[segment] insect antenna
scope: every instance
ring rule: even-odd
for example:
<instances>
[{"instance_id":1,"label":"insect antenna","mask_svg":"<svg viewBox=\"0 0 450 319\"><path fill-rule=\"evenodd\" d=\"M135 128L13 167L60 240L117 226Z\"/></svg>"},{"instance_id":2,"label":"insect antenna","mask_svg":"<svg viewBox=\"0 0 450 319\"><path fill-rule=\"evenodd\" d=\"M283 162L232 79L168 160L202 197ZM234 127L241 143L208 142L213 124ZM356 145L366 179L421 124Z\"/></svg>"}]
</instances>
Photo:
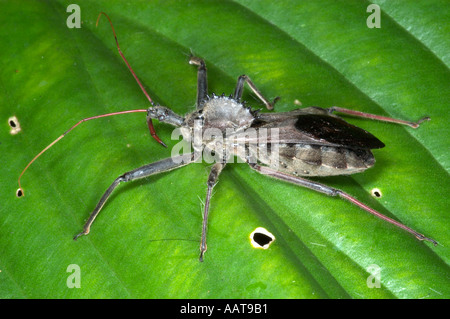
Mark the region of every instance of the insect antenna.
<instances>
[{"instance_id":1,"label":"insect antenna","mask_svg":"<svg viewBox=\"0 0 450 319\"><path fill-rule=\"evenodd\" d=\"M19 188L20 192L17 192L17 194L22 194L17 196L19 197L24 196L25 194L21 186L20 180L23 175L32 163L38 158L46 151L50 148L56 143L60 140L71 131L79 125L84 122L95 119L111 116L122 114L142 112L147 112L147 110L145 109L135 109L137 110L132 110L122 111L104 114L86 118L81 120L64 133L61 135L41 151L31 160L23 170L20 175L18 179Z\"/></svg>"},{"instance_id":2,"label":"insect antenna","mask_svg":"<svg viewBox=\"0 0 450 319\"><path fill-rule=\"evenodd\" d=\"M107 14L103 12L100 12L97 19L96 24L97 28L101 15L104 15L108 20L110 24L115 40L118 51L123 60L126 64L129 70L135 79L144 94L151 104L154 107L154 103L137 76L127 60L121 50L119 44L115 30L113 24L111 20ZM167 147L167 146L157 135L152 122L151 119L148 119L148 126L152 137L159 143L165 147Z\"/></svg>"},{"instance_id":3,"label":"insect antenna","mask_svg":"<svg viewBox=\"0 0 450 319\"><path fill-rule=\"evenodd\" d=\"M18 197L24 196L25 194L21 186L20 180L31 164L45 152L81 123L94 119L116 115L123 114L141 112L148 112L144 109L138 109L136 110L132 110L122 111L104 114L86 118L81 120L60 136L46 147L33 158L27 165L23 170L18 178L19 190L17 191ZM107 14L103 12L100 12L97 19L96 24L97 28L101 15L105 15L109 22L115 39L117 48L120 55L138 84L144 94L153 107L154 103L149 95L127 60L121 50L119 44L115 30L111 20ZM151 136L159 143L165 147L167 146L157 135L152 122L150 118L148 118L147 121Z\"/></svg>"}]
</instances>

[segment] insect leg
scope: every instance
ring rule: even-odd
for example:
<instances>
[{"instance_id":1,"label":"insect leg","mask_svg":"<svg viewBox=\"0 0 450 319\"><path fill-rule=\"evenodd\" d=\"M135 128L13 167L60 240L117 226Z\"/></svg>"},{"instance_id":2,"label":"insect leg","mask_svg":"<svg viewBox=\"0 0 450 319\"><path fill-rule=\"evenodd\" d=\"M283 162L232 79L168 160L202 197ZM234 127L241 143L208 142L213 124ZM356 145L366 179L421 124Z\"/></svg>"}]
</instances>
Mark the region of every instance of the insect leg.
<instances>
[{"instance_id":1,"label":"insect leg","mask_svg":"<svg viewBox=\"0 0 450 319\"><path fill-rule=\"evenodd\" d=\"M116 178L106 191L91 214L88 220L85 224L82 232L81 232L74 237L74 241L81 236L86 235L90 232L90 228L92 224L107 200L113 191L121 182L125 182L132 181L137 179L144 178L156 174L165 172L192 163L193 159L193 154L185 154L176 157L164 159L150 164L148 164L128 172Z\"/></svg>"},{"instance_id":2,"label":"insect leg","mask_svg":"<svg viewBox=\"0 0 450 319\"><path fill-rule=\"evenodd\" d=\"M207 186L207 192L204 209L202 228L202 232L200 248L200 255L199 259L202 263L204 254L207 249L206 241L207 225L209 210L210 199L212 194L212 190L216 183L221 172L225 165L225 163L215 163L211 169L208 179Z\"/></svg>"},{"instance_id":3,"label":"insect leg","mask_svg":"<svg viewBox=\"0 0 450 319\"><path fill-rule=\"evenodd\" d=\"M271 168L254 164L252 160L252 163L249 162L250 167L260 173L269 176L317 191L332 196L338 196L354 204L377 217L386 221L414 235L418 240L425 240L437 245L436 241L427 237L420 233L382 214L366 205L350 195L338 189L333 188L323 184L280 172Z\"/></svg>"},{"instance_id":4,"label":"insect leg","mask_svg":"<svg viewBox=\"0 0 450 319\"><path fill-rule=\"evenodd\" d=\"M197 81L197 109L201 109L203 105L203 104L207 98L208 92L207 75L207 71L206 66L203 60L200 58L193 56L191 56L189 62L191 64L196 65L198 66Z\"/></svg>"},{"instance_id":5,"label":"insect leg","mask_svg":"<svg viewBox=\"0 0 450 319\"><path fill-rule=\"evenodd\" d=\"M238 79L236 87L234 93L234 99L239 102L242 96L245 82L247 82L247 83L251 89L257 96L265 105L268 110L272 110L274 108L274 104L279 100L279 97L277 97L271 102L268 101L257 88L247 75L241 75Z\"/></svg>"},{"instance_id":6,"label":"insect leg","mask_svg":"<svg viewBox=\"0 0 450 319\"><path fill-rule=\"evenodd\" d=\"M329 113L338 112L343 113L355 116L360 117L378 120L380 121L389 122L400 124L407 125L413 128L418 128L419 126L422 122L430 120L430 117L427 116L422 118L416 122L412 122L383 116L376 115L368 113L352 110L339 107L335 106L328 108Z\"/></svg>"}]
</instances>

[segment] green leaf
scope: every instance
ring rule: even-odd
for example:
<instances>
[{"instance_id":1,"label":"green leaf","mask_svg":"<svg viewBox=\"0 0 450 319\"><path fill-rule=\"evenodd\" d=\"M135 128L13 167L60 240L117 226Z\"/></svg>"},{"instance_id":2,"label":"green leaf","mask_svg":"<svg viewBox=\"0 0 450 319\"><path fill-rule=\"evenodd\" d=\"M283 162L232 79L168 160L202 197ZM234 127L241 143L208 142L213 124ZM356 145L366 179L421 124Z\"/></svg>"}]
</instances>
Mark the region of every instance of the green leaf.
<instances>
[{"instance_id":1,"label":"green leaf","mask_svg":"<svg viewBox=\"0 0 450 319\"><path fill-rule=\"evenodd\" d=\"M376 1L381 7L381 28L367 28L369 2L359 1L136 1L130 2L80 1L82 27L70 29L66 26L68 1L2 1L0 91L0 162L1 166L0 247L0 298L449 298L449 173L449 55L450 9L445 1ZM317 179L326 184L346 191L375 209L440 242L436 248L342 200L267 178L238 163L227 165L214 189L208 232L208 250L203 263L198 262L203 203L210 164L195 164L157 176L119 186L92 226L90 235L72 241L107 187L122 173L170 155L170 149L180 141L171 139L172 128L155 122L157 133L170 147L166 150L150 138L143 113L123 115L84 122L32 164L21 180L26 196L16 198L17 177L32 158L80 119L114 111L148 108L149 104L118 54L111 30L103 16L97 29L94 23L100 10L111 16L124 54L154 100L183 115L194 108L196 93L196 68L186 62L191 51L207 62L210 92L232 94L238 76L247 73L269 99L280 96L276 111L297 109L296 99L304 106L337 106L413 121L427 115L432 118L418 129L345 116L346 120L375 134L387 147L374 151L377 161L375 167L356 175ZM268 250L253 249L248 234L261 225L277 237ZM74 264L81 268L81 288L68 288L72 273L68 268ZM22 132L11 136L8 118L16 115ZM379 269L380 288L369 288L375 279L369 271L375 264ZM254 108L264 107L248 90L243 97ZM373 187L381 190L382 198L371 197Z\"/></svg>"}]
</instances>

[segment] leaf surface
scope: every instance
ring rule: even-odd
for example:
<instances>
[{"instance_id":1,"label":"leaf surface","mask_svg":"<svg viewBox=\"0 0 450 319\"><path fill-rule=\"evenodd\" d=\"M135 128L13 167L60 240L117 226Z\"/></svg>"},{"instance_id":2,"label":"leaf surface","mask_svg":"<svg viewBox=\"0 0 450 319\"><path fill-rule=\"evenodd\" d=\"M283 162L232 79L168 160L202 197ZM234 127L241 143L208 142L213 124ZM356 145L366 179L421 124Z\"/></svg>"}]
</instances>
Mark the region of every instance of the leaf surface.
<instances>
[{"instance_id":1,"label":"leaf surface","mask_svg":"<svg viewBox=\"0 0 450 319\"><path fill-rule=\"evenodd\" d=\"M87 1L80 3L82 23L80 29L70 29L66 26L68 1L12 1L0 3L3 20L0 36L2 40L0 80L0 160L2 177L0 183L0 298L450 298L448 234L449 150L449 22L450 9L445 1L376 1L381 7L381 29L366 27L368 1L243 1L135 1L131 2ZM180 141L171 139L172 127L155 123L158 134L170 147L166 150L150 138L143 113L116 116L83 123L33 163L21 181L27 196L16 198L18 174L35 155L82 118L123 110L148 108L148 103L118 54L111 30L103 16L97 29L94 24L100 10L110 15L124 54L154 100L183 115L194 108L196 93L196 69L186 62L191 51L207 62L210 92L231 94L239 75L247 73L267 98L282 97L275 107L278 112L296 109L295 99L305 106L337 106L414 121L427 114L432 119L417 129L344 116L344 120L368 130L387 145L374 153L377 160L375 167L356 175L319 179L323 183L344 190L374 208L440 242L435 248L345 202L259 175L240 163L227 165L214 189L208 232L208 250L203 263L198 262L198 247L201 233L202 209L210 163L196 164L150 178L118 186L93 225L90 234L75 242L71 239L79 231L107 187L122 173L169 156L171 148ZM268 250L253 249L248 234L261 225L277 237ZM69 265L81 267L81 289L68 288ZM15 114L23 131L11 136L8 118ZM264 107L247 89L244 98L254 108ZM371 197L373 187L381 190L382 198ZM369 288L379 278L381 288ZM373 276L373 269L379 269L379 277Z\"/></svg>"}]
</instances>

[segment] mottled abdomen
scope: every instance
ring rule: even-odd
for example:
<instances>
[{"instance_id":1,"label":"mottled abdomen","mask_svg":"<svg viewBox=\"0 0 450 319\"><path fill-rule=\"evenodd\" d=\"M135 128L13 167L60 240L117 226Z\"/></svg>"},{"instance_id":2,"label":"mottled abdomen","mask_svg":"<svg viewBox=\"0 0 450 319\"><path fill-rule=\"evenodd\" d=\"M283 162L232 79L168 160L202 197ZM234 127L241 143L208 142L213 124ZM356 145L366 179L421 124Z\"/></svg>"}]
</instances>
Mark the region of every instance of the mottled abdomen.
<instances>
[{"instance_id":1,"label":"mottled abdomen","mask_svg":"<svg viewBox=\"0 0 450 319\"><path fill-rule=\"evenodd\" d=\"M279 154L278 159L275 163L278 170L290 174L300 176L321 176L346 175L361 172L373 166L375 162L372 152L368 149L353 149L342 147L302 144L279 144ZM276 156L271 158L271 151L269 150L265 156L264 150L259 152L258 160L263 164L273 167L273 160Z\"/></svg>"}]
</instances>

